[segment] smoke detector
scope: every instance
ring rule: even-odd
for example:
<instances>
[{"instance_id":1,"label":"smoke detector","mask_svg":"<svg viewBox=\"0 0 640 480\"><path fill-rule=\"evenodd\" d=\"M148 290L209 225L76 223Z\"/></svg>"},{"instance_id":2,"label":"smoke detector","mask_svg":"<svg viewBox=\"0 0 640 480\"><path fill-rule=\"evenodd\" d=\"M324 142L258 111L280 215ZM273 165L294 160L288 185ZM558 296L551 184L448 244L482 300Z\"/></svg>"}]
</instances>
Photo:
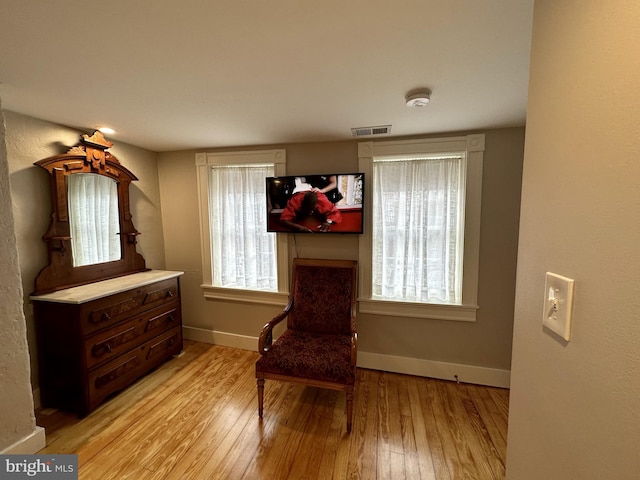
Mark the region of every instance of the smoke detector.
<instances>
[{"instance_id":1,"label":"smoke detector","mask_svg":"<svg viewBox=\"0 0 640 480\"><path fill-rule=\"evenodd\" d=\"M410 91L405 97L406 105L409 107L422 107L428 104L430 100L431 90L424 88Z\"/></svg>"}]
</instances>

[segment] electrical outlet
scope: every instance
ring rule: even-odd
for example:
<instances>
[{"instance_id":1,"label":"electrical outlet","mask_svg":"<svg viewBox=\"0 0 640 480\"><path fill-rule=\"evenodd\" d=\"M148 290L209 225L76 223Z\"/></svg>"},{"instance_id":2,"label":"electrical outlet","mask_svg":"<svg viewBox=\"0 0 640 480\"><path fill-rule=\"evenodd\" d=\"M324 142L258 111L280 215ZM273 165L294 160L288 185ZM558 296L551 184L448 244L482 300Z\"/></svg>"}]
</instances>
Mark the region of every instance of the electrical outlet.
<instances>
[{"instance_id":1,"label":"electrical outlet","mask_svg":"<svg viewBox=\"0 0 640 480\"><path fill-rule=\"evenodd\" d=\"M545 326L568 341L570 337L572 316L573 296L574 280L551 272L547 272L545 283L545 298L543 316L543 325Z\"/></svg>"}]
</instances>

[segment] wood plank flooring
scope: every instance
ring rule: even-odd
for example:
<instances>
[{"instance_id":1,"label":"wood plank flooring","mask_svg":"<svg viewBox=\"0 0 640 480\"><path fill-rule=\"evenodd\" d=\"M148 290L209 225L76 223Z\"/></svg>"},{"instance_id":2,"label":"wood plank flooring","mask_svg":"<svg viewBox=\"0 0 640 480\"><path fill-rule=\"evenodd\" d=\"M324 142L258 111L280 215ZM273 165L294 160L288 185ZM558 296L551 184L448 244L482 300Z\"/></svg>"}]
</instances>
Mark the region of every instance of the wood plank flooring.
<instances>
[{"instance_id":1,"label":"wood plank flooring","mask_svg":"<svg viewBox=\"0 0 640 480\"><path fill-rule=\"evenodd\" d=\"M47 430L47 447L39 453L77 453L79 457L79 478L88 480L129 479L319 479L408 479L487 480L504 478L507 434L508 390L360 369L354 403L353 431L346 435L345 399L344 393L271 381L266 381L264 420L258 418L254 364L259 355L255 352L185 341L185 353L161 366L81 420L71 414L47 409L37 413L38 424Z\"/></svg>"}]
</instances>

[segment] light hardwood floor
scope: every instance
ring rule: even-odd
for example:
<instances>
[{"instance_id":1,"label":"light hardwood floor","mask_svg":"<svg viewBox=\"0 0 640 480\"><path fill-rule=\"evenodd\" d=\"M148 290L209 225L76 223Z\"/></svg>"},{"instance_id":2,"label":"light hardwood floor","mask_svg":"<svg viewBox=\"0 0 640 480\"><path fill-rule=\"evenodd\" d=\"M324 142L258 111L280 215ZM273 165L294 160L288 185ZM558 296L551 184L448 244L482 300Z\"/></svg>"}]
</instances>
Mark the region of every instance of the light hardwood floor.
<instances>
[{"instance_id":1,"label":"light hardwood floor","mask_svg":"<svg viewBox=\"0 0 640 480\"><path fill-rule=\"evenodd\" d=\"M353 432L346 435L345 400L343 393L271 381L266 382L264 420L258 418L254 364L258 357L256 352L185 341L185 354L168 362L107 402L81 421L68 413L45 409L37 414L38 423L47 430L47 447L39 453L77 453L79 457L79 478L88 480L127 479L342 479L443 479L484 480L504 478L507 428L508 390L360 369L355 397Z\"/></svg>"}]
</instances>

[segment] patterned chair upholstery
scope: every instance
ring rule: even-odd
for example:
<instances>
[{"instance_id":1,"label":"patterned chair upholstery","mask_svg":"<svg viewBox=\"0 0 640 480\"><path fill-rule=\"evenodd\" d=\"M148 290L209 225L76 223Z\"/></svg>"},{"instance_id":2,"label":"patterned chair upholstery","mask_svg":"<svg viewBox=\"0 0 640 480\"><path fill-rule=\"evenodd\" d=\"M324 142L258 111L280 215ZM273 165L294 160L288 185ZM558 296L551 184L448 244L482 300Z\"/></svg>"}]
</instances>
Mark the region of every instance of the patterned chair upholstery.
<instances>
[{"instance_id":1,"label":"patterned chair upholstery","mask_svg":"<svg viewBox=\"0 0 640 480\"><path fill-rule=\"evenodd\" d=\"M292 287L288 303L283 311L264 326L259 338L259 351L261 356L256 363L256 372L260 418L263 418L263 404L265 379L294 382L310 386L346 391L347 432L351 431L356 370L357 344L356 319L356 286L357 262L348 260L328 260L295 258L293 265ZM287 317L287 330L273 343L273 328Z\"/></svg>"}]
</instances>

